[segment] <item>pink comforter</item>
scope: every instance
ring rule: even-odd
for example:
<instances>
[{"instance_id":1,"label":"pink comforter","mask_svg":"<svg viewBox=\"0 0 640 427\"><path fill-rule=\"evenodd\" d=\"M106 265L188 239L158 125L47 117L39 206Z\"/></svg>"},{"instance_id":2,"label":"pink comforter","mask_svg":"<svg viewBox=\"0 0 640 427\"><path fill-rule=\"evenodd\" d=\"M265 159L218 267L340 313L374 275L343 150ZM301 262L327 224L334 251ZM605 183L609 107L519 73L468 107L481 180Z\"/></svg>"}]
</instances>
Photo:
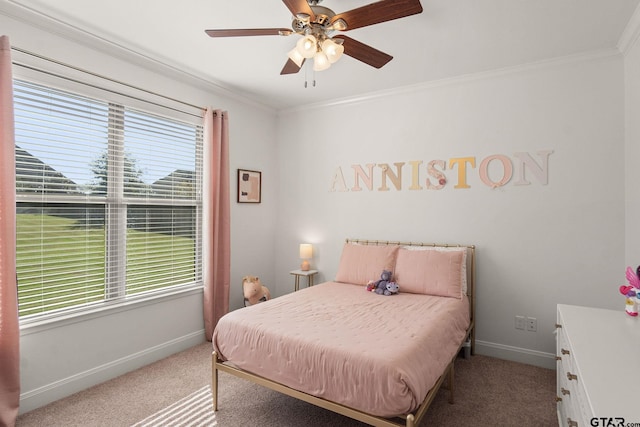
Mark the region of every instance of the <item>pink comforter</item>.
<instances>
[{"instance_id":1,"label":"pink comforter","mask_svg":"<svg viewBox=\"0 0 640 427\"><path fill-rule=\"evenodd\" d=\"M361 286L332 282L326 282L252 306L232 311L220 320L213 334L213 346L221 358L242 369L270 379L295 389L381 417L390 417L412 412L418 407L456 353L469 325L469 300L404 293L385 297L367 291Z\"/></svg>"}]
</instances>

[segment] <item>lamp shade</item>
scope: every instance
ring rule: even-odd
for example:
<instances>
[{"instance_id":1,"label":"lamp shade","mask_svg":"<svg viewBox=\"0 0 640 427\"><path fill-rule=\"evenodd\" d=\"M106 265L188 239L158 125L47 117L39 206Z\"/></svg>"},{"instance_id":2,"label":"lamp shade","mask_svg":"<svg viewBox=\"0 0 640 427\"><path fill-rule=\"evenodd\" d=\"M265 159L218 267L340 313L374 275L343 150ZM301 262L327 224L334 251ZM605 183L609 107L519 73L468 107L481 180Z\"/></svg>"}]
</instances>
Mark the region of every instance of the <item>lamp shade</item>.
<instances>
[{"instance_id":1,"label":"lamp shade","mask_svg":"<svg viewBox=\"0 0 640 427\"><path fill-rule=\"evenodd\" d=\"M306 35L298 41L296 45L296 48L301 55L305 58L312 58L316 54L317 50L317 42L316 38L312 35Z\"/></svg>"},{"instance_id":2,"label":"lamp shade","mask_svg":"<svg viewBox=\"0 0 640 427\"><path fill-rule=\"evenodd\" d=\"M342 55L344 51L344 46L335 42L331 39L326 39L322 44L322 50L326 55L330 63L334 63L339 60Z\"/></svg>"},{"instance_id":3,"label":"lamp shade","mask_svg":"<svg viewBox=\"0 0 640 427\"><path fill-rule=\"evenodd\" d=\"M300 244L299 249L299 256L303 261L301 265L301 270L306 271L310 270L310 265L308 261L308 260L312 258L313 254L312 244Z\"/></svg>"},{"instance_id":4,"label":"lamp shade","mask_svg":"<svg viewBox=\"0 0 640 427\"><path fill-rule=\"evenodd\" d=\"M299 251L299 257L302 259L311 259L313 256L313 249L311 244L300 244Z\"/></svg>"},{"instance_id":5,"label":"lamp shade","mask_svg":"<svg viewBox=\"0 0 640 427\"><path fill-rule=\"evenodd\" d=\"M301 67L305 58L305 57L301 55L297 48L293 48L288 54L288 57L299 67Z\"/></svg>"},{"instance_id":6,"label":"lamp shade","mask_svg":"<svg viewBox=\"0 0 640 427\"><path fill-rule=\"evenodd\" d=\"M321 51L320 51L315 54L314 59L313 71L321 71L325 70L331 66L331 63L325 53Z\"/></svg>"}]
</instances>

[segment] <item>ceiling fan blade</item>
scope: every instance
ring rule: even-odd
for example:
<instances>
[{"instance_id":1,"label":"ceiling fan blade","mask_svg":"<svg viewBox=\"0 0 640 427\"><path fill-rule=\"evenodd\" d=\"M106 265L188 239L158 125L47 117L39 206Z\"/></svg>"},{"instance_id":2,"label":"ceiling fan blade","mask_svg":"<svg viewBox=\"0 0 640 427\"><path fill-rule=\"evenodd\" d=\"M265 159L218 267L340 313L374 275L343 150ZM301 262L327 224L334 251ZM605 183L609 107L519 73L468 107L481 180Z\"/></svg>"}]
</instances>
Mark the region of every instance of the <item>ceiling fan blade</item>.
<instances>
[{"instance_id":1,"label":"ceiling fan blade","mask_svg":"<svg viewBox=\"0 0 640 427\"><path fill-rule=\"evenodd\" d=\"M283 1L294 17L298 15L298 14L303 13L309 15L311 21L315 21L315 15L309 4L307 0L283 0Z\"/></svg>"},{"instance_id":2,"label":"ceiling fan blade","mask_svg":"<svg viewBox=\"0 0 640 427\"><path fill-rule=\"evenodd\" d=\"M289 74L293 74L298 73L304 63L306 59L304 59L300 67L293 61L290 59L288 59L280 74L282 75Z\"/></svg>"},{"instance_id":3,"label":"ceiling fan blade","mask_svg":"<svg viewBox=\"0 0 640 427\"><path fill-rule=\"evenodd\" d=\"M343 40L344 54L345 54L376 68L380 68L389 62L393 57L385 53L342 34L335 37Z\"/></svg>"},{"instance_id":4,"label":"ceiling fan blade","mask_svg":"<svg viewBox=\"0 0 640 427\"><path fill-rule=\"evenodd\" d=\"M350 30L380 23L412 15L421 13L423 10L419 0L383 0L335 15L331 20L331 25L340 18L346 22L347 27L344 31Z\"/></svg>"},{"instance_id":5,"label":"ceiling fan blade","mask_svg":"<svg viewBox=\"0 0 640 427\"><path fill-rule=\"evenodd\" d=\"M254 29L216 29L204 30L208 35L212 37L226 37L249 36L281 35L288 35L292 34L293 30L286 28L258 28Z\"/></svg>"}]
</instances>

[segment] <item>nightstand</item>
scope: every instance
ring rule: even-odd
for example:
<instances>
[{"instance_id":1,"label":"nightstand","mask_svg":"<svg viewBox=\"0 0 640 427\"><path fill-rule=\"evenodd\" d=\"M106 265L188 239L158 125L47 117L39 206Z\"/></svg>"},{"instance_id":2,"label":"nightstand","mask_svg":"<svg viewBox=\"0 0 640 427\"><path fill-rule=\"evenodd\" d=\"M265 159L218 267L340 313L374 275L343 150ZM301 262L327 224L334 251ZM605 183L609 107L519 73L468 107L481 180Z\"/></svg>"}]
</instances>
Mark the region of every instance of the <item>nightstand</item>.
<instances>
[{"instance_id":1,"label":"nightstand","mask_svg":"<svg viewBox=\"0 0 640 427\"><path fill-rule=\"evenodd\" d=\"M290 275L291 274L295 276L295 284L294 291L298 291L299 289L300 277L307 276L307 286L314 286L314 277L318 272L318 270L310 270L304 271L299 269L290 271Z\"/></svg>"}]
</instances>

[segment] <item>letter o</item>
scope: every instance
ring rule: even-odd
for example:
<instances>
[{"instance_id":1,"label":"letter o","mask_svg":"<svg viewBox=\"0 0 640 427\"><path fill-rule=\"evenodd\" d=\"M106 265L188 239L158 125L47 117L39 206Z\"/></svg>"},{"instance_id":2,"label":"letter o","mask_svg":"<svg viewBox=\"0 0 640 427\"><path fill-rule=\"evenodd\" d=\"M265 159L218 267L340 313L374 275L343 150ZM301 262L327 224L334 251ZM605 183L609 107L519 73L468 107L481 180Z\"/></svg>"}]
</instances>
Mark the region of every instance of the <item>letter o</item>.
<instances>
[{"instance_id":1,"label":"letter o","mask_svg":"<svg viewBox=\"0 0 640 427\"><path fill-rule=\"evenodd\" d=\"M480 178L486 185L490 187L495 188L503 186L511 180L513 172L513 166L510 160L507 156L503 155L492 155L483 159L480 165L479 169ZM503 175L502 179L496 182L492 181L489 177L488 172L489 163L494 160L498 160L502 163L503 167Z\"/></svg>"}]
</instances>

